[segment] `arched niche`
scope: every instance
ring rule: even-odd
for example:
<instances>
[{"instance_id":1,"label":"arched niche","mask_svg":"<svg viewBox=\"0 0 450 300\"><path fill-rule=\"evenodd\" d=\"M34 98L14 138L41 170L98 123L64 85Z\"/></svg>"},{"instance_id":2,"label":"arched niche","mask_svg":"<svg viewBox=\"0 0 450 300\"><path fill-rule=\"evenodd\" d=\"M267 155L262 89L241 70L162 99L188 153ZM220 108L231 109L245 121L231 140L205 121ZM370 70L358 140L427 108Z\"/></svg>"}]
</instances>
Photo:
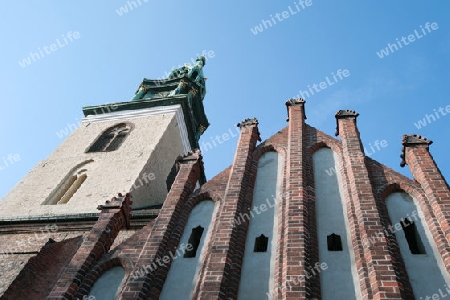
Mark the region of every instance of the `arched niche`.
<instances>
[{"instance_id":1,"label":"arched niche","mask_svg":"<svg viewBox=\"0 0 450 300\"><path fill-rule=\"evenodd\" d=\"M259 159L251 209L249 213L240 213L234 221L235 225L243 224L241 222L249 222L242 265L241 276L238 293L238 299L267 299L268 294L273 293L276 256L278 237L278 209L281 197L282 176L282 161L277 152L266 152Z\"/></svg>"},{"instance_id":2,"label":"arched niche","mask_svg":"<svg viewBox=\"0 0 450 300\"><path fill-rule=\"evenodd\" d=\"M344 200L342 182L340 175L340 169L337 154L329 148L324 147L313 153L313 167L314 171L316 222L319 253L319 263L327 263L327 270L314 270L316 274L320 271L319 275L320 279L322 299L359 299L359 285L354 256L351 244L351 238L347 219L346 218L346 204ZM309 276L317 276L310 272Z\"/></svg>"},{"instance_id":3,"label":"arched niche","mask_svg":"<svg viewBox=\"0 0 450 300\"><path fill-rule=\"evenodd\" d=\"M189 216L177 249L173 255L173 260L162 290L159 299L163 300L182 299L190 299L196 284L200 267L204 259L205 245L210 238L211 224L216 205L212 200L204 200L197 204L192 210Z\"/></svg>"},{"instance_id":4,"label":"arched niche","mask_svg":"<svg viewBox=\"0 0 450 300\"><path fill-rule=\"evenodd\" d=\"M395 235L405 266L416 299L423 299L434 294L439 293L439 289L445 292L445 286L450 287L450 277L447 272L441 257L438 252L436 245L428 228L419 210L412 197L404 192L396 192L389 195L386 199L386 204L391 224L387 229L386 233Z\"/></svg>"},{"instance_id":5,"label":"arched niche","mask_svg":"<svg viewBox=\"0 0 450 300\"><path fill-rule=\"evenodd\" d=\"M95 283L90 291L89 296L94 296L96 300L109 300L116 299L124 281L125 275L125 269L119 266L110 269L103 274Z\"/></svg>"}]
</instances>

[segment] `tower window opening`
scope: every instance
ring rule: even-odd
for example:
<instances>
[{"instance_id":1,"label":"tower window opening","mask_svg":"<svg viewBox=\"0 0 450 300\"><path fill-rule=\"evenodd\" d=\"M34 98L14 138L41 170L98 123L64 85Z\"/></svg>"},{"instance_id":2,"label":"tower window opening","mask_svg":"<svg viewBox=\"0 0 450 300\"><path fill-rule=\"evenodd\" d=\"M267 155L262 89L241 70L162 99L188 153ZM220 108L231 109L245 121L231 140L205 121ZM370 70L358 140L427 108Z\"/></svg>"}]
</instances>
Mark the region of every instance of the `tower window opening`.
<instances>
[{"instance_id":1,"label":"tower window opening","mask_svg":"<svg viewBox=\"0 0 450 300\"><path fill-rule=\"evenodd\" d=\"M70 171L58 185L56 188L47 198L42 204L47 205L66 204L73 196L78 190L81 186L86 180L88 176L87 175L88 169L83 167L87 164L94 161L90 160L78 165Z\"/></svg>"},{"instance_id":2,"label":"tower window opening","mask_svg":"<svg viewBox=\"0 0 450 300\"><path fill-rule=\"evenodd\" d=\"M191 78L195 80L196 79L198 75L198 71L194 71L191 76Z\"/></svg>"},{"instance_id":3,"label":"tower window opening","mask_svg":"<svg viewBox=\"0 0 450 300\"><path fill-rule=\"evenodd\" d=\"M203 234L204 228L199 225L195 228L192 229L192 232L189 238L188 242L188 246L187 246L183 257L186 258L192 258L196 256L196 253L200 243L202 234Z\"/></svg>"},{"instance_id":4,"label":"tower window opening","mask_svg":"<svg viewBox=\"0 0 450 300\"><path fill-rule=\"evenodd\" d=\"M342 243L341 238L340 236L334 233L331 233L333 234L327 236L327 243L328 251L343 251Z\"/></svg>"},{"instance_id":5,"label":"tower window opening","mask_svg":"<svg viewBox=\"0 0 450 300\"><path fill-rule=\"evenodd\" d=\"M121 145L124 141L132 129L130 124L125 123L121 123L108 129L104 132L101 135L87 151L88 152L107 152L117 150Z\"/></svg>"},{"instance_id":6,"label":"tower window opening","mask_svg":"<svg viewBox=\"0 0 450 300\"><path fill-rule=\"evenodd\" d=\"M71 177L70 184L66 184L66 189L64 193L60 199L56 204L66 204L70 199L76 192L87 178L86 170L82 170L75 175Z\"/></svg>"},{"instance_id":7,"label":"tower window opening","mask_svg":"<svg viewBox=\"0 0 450 300\"><path fill-rule=\"evenodd\" d=\"M416 226L414 222L413 222L407 218L406 219L402 219L400 223L404 232L411 254L426 254L423 243L422 242Z\"/></svg>"},{"instance_id":8,"label":"tower window opening","mask_svg":"<svg viewBox=\"0 0 450 300\"><path fill-rule=\"evenodd\" d=\"M255 239L254 252L267 252L268 244L268 237L267 237L262 234L260 236Z\"/></svg>"}]
</instances>

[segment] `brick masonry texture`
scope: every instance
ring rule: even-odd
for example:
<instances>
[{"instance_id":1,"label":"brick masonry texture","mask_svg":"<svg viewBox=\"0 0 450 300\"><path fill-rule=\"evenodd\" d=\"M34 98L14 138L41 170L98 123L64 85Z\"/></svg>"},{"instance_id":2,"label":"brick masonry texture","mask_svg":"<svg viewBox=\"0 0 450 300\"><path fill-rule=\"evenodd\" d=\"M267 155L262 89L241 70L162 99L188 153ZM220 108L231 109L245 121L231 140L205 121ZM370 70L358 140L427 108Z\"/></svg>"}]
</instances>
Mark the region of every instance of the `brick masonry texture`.
<instances>
[{"instance_id":1,"label":"brick masonry texture","mask_svg":"<svg viewBox=\"0 0 450 300\"><path fill-rule=\"evenodd\" d=\"M346 167L346 181L349 186L349 193L347 201L347 206L353 208L349 215L350 229L352 233L356 231L361 239L352 239L354 248L358 254L356 260L357 267L361 282L361 289L362 297L372 299L379 299L400 298L400 287L397 281L386 242L382 241L371 243L368 237L376 235L379 232L384 232L380 220L379 208L376 203L372 185L370 184L368 171L365 162L365 158L359 132L356 125L357 113L347 113L343 116L338 113L336 117L338 120L338 128L342 143L342 152L344 157L343 161Z\"/></svg>"},{"instance_id":2,"label":"brick masonry texture","mask_svg":"<svg viewBox=\"0 0 450 300\"><path fill-rule=\"evenodd\" d=\"M80 224L70 223L57 223L53 225L54 232L46 230L44 226L52 226L46 223L38 224L24 224L0 228L0 235L0 267L3 273L0 277L0 297L6 290L21 271L29 259L39 253L49 239L53 239L54 241L61 242L78 237L84 239L88 236L90 230L95 222L79 223ZM121 230L110 249L113 250L136 232L137 229Z\"/></svg>"},{"instance_id":3,"label":"brick masonry texture","mask_svg":"<svg viewBox=\"0 0 450 300\"><path fill-rule=\"evenodd\" d=\"M449 245L450 241L450 190L448 184L445 180L432 156L429 151L429 146L432 142L422 137L415 135L410 136L406 135L402 139L403 145L403 155L404 161L409 167L414 177L421 187L425 195L426 201L422 204L428 204L426 208L429 213L425 215L428 223L435 222L429 227L438 248L441 252L442 258L447 269L450 273L450 249Z\"/></svg>"},{"instance_id":4,"label":"brick masonry texture","mask_svg":"<svg viewBox=\"0 0 450 300\"><path fill-rule=\"evenodd\" d=\"M308 210L310 199L308 196L308 174L310 166L310 160L308 161L306 153L306 142L307 132L305 121L304 101L295 101L293 102L287 102L289 123L288 130L288 136L286 166L286 194L285 204L282 210L284 211L282 227L285 230L282 236L283 250L282 275L282 298L289 299L301 299L309 296L307 282L305 276L305 271L310 265L310 248L311 244L309 228L312 221ZM299 277L299 284L291 286L287 283L296 277Z\"/></svg>"},{"instance_id":5,"label":"brick masonry texture","mask_svg":"<svg viewBox=\"0 0 450 300\"><path fill-rule=\"evenodd\" d=\"M241 134L239 138L233 164L230 170L224 195L218 214L212 225L214 230L211 240L215 242L207 259L206 273L201 282L199 287L200 291L196 292L199 298L203 299L232 298L236 298L239 283L240 271L244 249L246 232L248 228L248 223L244 222L238 226L233 226L233 220L237 217L239 213L244 213L248 208L248 204L246 204L246 189L254 185L254 178L250 178L250 171L252 162L249 157L253 151L257 141L260 139L256 120L251 121L245 120L238 125L241 130Z\"/></svg>"},{"instance_id":6,"label":"brick masonry texture","mask_svg":"<svg viewBox=\"0 0 450 300\"><path fill-rule=\"evenodd\" d=\"M339 111L336 115L338 140L306 124L305 102L299 98L287 101L288 125L268 139L258 144L259 137L258 120L249 118L239 124L241 132L232 164L198 189L194 188L204 172L201 154L197 151L179 157L179 172L156 218L141 228L126 230L130 211L119 208L104 210L91 230L59 232L46 235L41 244L22 249L39 254L14 254L9 263L21 265L22 272L12 273L12 267L6 267L6 278L0 287L7 289L2 299L19 299L27 291L30 299L76 299L87 295L95 282L104 272L115 266L122 266L127 274L118 299L158 299L171 265L171 260L145 273L137 272L147 266L154 265L158 259L168 255L177 248L190 213L197 203L210 199L218 205L211 224L211 238L205 245L205 257L201 263L192 299L236 299L239 287L248 222L233 226L233 220L241 213L248 212L252 207L253 190L256 178L258 159L267 151L276 151L283 164L282 200L278 212L278 240L274 278L275 296L279 299L321 299L320 276L306 277L304 272L319 262L315 209L315 197L312 155L322 147L328 147L337 154L347 219L357 268L356 280L363 299L414 299L413 293L395 235L387 235L373 243L368 239L391 226L385 200L393 192L404 191L416 199L445 264L450 272L449 187L429 152L429 143L415 136L403 140L404 162L410 167L415 180L410 179L364 155L357 123L358 113L349 110ZM25 239L33 233L31 228L26 232L0 232L0 238L4 237L10 243L17 239ZM40 268L48 259L48 249L55 249L51 256L57 264L50 269ZM41 279L30 279L30 271L42 275ZM58 241L43 247L49 236ZM299 284L291 284L294 279Z\"/></svg>"},{"instance_id":7,"label":"brick masonry texture","mask_svg":"<svg viewBox=\"0 0 450 300\"><path fill-rule=\"evenodd\" d=\"M2 273L0 277L0 295L3 295L8 288L16 278L31 257L35 256L35 254L24 254L20 255L12 255L6 258L0 258L0 267ZM2 299L7 299L6 297Z\"/></svg>"},{"instance_id":8,"label":"brick masonry texture","mask_svg":"<svg viewBox=\"0 0 450 300\"><path fill-rule=\"evenodd\" d=\"M50 292L53 285L57 282L63 271L77 251L82 241L82 237L77 237L58 243L52 243L43 247L38 256L31 258L2 297L2 299L44 299Z\"/></svg>"}]
</instances>

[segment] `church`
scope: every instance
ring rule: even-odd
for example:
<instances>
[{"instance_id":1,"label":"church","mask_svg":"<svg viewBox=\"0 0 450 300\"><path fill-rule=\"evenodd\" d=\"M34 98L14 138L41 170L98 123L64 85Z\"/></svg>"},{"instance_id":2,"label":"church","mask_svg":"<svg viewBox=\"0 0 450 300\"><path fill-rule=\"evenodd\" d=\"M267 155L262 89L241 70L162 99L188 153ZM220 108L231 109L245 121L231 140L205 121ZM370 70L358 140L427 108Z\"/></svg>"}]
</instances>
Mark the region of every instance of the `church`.
<instances>
[{"instance_id":1,"label":"church","mask_svg":"<svg viewBox=\"0 0 450 300\"><path fill-rule=\"evenodd\" d=\"M0 281L0 299L240 299L244 300L277 299L440 299L450 294L450 190L430 152L431 141L419 135L405 135L398 141L401 167L410 167L414 181L369 157L362 144L357 124L359 113L344 108L335 114L336 136L332 137L307 124L307 102L299 97L279 104L286 106L287 126L266 140L261 140L256 117L237 121L238 138L233 163L210 180L206 180L199 140L209 125L203 104L206 93L204 70L206 59L201 56L191 65L187 64L173 71L163 80L143 79L131 101L102 104L83 108L84 117L77 129L48 157L36 165L0 202L0 263L2 270Z\"/></svg>"}]
</instances>

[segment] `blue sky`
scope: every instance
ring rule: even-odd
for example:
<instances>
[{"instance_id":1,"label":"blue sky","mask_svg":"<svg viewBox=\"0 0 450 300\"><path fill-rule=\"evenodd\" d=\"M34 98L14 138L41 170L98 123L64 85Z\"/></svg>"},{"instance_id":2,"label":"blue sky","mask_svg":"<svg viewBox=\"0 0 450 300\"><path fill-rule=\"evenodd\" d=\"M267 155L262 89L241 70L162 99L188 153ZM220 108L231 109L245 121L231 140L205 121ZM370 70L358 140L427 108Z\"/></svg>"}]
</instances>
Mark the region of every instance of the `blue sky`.
<instances>
[{"instance_id":1,"label":"blue sky","mask_svg":"<svg viewBox=\"0 0 450 300\"><path fill-rule=\"evenodd\" d=\"M401 138L404 133L416 133L435 141L430 149L444 176L450 178L450 163L448 159L450 116L444 115L446 106L450 104L447 94L450 60L450 4L443 1L351 1L304 1L303 5L297 1L168 1L146 0L124 1L19 1L4 2L0 28L3 46L0 57L0 85L3 96L1 124L4 128L0 153L0 198L4 195L41 160L45 159L63 140L56 134L71 124L78 124L82 116L81 107L131 99L142 78L160 78L174 67L190 61L203 51L211 52L204 70L208 92L203 103L211 125L201 139L201 144L230 131L236 132L236 124L247 117L259 118L261 137L266 139L287 125L285 101L317 84L315 93L307 97L307 123L333 136L336 124L334 115L338 109L353 109L360 113L358 124L363 142L371 157L410 177L409 167L400 168ZM209 179L232 163L237 137L233 138L204 153L206 175ZM58 42L61 43L34 61L29 55ZM384 147L370 149L378 141L385 140ZM328 78L334 84L318 86ZM333 77L346 70L347 77ZM390 54L380 58L382 48ZM22 67L27 56L30 64ZM434 119L425 115L439 114ZM425 124L418 127L419 119Z\"/></svg>"}]
</instances>

